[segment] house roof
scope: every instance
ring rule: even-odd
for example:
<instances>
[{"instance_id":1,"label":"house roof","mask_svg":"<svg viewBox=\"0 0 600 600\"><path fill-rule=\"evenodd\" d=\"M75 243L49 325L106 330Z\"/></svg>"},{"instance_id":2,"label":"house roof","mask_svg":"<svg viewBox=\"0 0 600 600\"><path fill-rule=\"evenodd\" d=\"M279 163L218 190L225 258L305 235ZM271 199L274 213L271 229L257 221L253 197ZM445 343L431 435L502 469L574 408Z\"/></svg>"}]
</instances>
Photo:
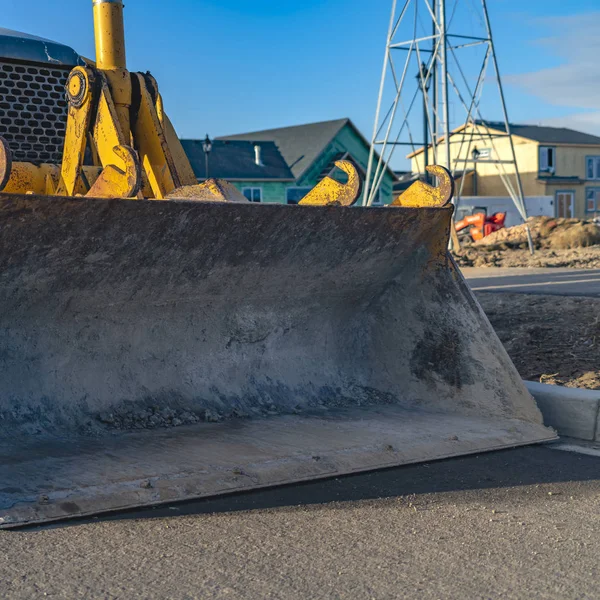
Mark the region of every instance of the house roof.
<instances>
[{"instance_id":1,"label":"house roof","mask_svg":"<svg viewBox=\"0 0 600 600\"><path fill-rule=\"evenodd\" d=\"M290 169L296 179L300 178L319 156L325 148L345 125L353 123L347 118L334 120L246 133L220 137L219 140L242 140L253 142L271 141L275 143Z\"/></svg>"},{"instance_id":2,"label":"house roof","mask_svg":"<svg viewBox=\"0 0 600 600\"><path fill-rule=\"evenodd\" d=\"M249 141L231 140L214 140L209 158L209 177L243 180L282 180L293 181L295 177L273 141L260 141L262 166L256 165L254 143ZM199 179L206 179L205 164L205 157L202 140L182 139L181 142L190 162L195 175Z\"/></svg>"},{"instance_id":3,"label":"house roof","mask_svg":"<svg viewBox=\"0 0 600 600\"><path fill-rule=\"evenodd\" d=\"M600 145L600 137L568 128L552 127L539 125L517 124L510 124L512 134L535 141L546 144L596 145ZM502 132L506 132L505 122L499 122L485 121L488 127ZM478 125L483 125L484 121L478 120L474 122Z\"/></svg>"},{"instance_id":4,"label":"house roof","mask_svg":"<svg viewBox=\"0 0 600 600\"><path fill-rule=\"evenodd\" d=\"M519 124L510 123L511 134L517 136L544 144L555 145L600 145L600 137L568 128L563 128L537 125ZM481 126L485 124L488 128L502 133L506 133L506 127L504 122L492 121L475 120L474 123ZM467 124L464 124L452 131L451 136L462 131L467 128ZM407 158L411 158L423 152L423 146L407 156ZM438 142L445 140L442 136Z\"/></svg>"}]
</instances>

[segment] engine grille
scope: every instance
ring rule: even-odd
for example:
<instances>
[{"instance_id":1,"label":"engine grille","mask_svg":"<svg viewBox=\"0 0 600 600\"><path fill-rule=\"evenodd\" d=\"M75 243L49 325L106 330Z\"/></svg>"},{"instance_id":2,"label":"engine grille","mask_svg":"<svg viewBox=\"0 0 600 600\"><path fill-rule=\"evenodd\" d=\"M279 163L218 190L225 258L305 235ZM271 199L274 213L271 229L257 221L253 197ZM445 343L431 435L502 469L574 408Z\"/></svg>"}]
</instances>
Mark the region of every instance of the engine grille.
<instances>
[{"instance_id":1,"label":"engine grille","mask_svg":"<svg viewBox=\"0 0 600 600\"><path fill-rule=\"evenodd\" d=\"M70 71L69 67L63 68L23 64L0 61L0 135L6 139L12 151L13 159L19 161L60 163L62 154L67 118L68 107L65 97L65 84Z\"/></svg>"}]
</instances>

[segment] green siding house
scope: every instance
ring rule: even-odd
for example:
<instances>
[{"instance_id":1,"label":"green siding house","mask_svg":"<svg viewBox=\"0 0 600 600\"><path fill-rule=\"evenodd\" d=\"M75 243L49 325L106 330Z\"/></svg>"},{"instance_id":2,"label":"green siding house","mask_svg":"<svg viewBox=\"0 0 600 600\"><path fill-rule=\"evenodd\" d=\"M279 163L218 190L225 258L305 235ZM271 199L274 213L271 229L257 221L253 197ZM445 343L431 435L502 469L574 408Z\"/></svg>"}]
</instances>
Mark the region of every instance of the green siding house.
<instances>
[{"instance_id":1,"label":"green siding house","mask_svg":"<svg viewBox=\"0 0 600 600\"><path fill-rule=\"evenodd\" d=\"M208 157L208 176L225 179L235 184L249 200L257 202L297 203L303 196L327 175L340 179L344 176L333 164L341 158L352 160L365 176L369 157L369 144L349 118L336 120L247 133L217 138ZM199 182L207 178L202 140L182 139L182 143ZM389 204L393 198L393 187L397 177L389 169L384 176L376 204Z\"/></svg>"}]
</instances>

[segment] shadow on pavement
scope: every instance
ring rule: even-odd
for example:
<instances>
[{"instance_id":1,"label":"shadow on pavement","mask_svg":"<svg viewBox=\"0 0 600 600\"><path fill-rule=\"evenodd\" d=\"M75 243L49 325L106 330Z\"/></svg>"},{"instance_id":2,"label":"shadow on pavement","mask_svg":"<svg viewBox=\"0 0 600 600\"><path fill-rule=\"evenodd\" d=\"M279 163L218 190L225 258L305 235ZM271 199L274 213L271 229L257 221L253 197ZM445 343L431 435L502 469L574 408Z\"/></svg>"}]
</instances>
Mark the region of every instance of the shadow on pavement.
<instances>
[{"instance_id":1,"label":"shadow on pavement","mask_svg":"<svg viewBox=\"0 0 600 600\"><path fill-rule=\"evenodd\" d=\"M89 517L29 528L30 530L69 526L102 521L148 519L256 510L391 498L400 496L496 488L506 488L549 483L600 480L600 462L596 457L553 450L541 445L524 448L500 451L415 465L411 465L330 479L236 494L208 499L173 503L152 508L119 512L93 518Z\"/></svg>"}]
</instances>

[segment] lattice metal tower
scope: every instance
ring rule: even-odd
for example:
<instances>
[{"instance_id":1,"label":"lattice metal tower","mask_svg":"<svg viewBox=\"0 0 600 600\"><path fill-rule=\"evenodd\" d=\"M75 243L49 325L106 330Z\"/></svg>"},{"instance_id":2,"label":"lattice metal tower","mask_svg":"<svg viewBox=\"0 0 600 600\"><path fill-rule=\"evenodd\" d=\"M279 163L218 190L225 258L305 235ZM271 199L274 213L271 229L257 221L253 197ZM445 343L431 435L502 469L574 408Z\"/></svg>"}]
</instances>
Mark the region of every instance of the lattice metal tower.
<instances>
[{"instance_id":1,"label":"lattice metal tower","mask_svg":"<svg viewBox=\"0 0 600 600\"><path fill-rule=\"evenodd\" d=\"M370 205L376 197L386 169L397 161L399 149L410 152L423 178L427 179L425 165L435 163L445 165L458 181L455 203L459 203L467 178L476 176L477 170L495 170L523 219L527 218L523 193L494 44L486 0L393 0L374 127L363 204ZM484 119L484 112L501 117L494 122ZM500 144L509 146L498 153ZM492 64L492 78L488 73Z\"/></svg>"}]
</instances>

